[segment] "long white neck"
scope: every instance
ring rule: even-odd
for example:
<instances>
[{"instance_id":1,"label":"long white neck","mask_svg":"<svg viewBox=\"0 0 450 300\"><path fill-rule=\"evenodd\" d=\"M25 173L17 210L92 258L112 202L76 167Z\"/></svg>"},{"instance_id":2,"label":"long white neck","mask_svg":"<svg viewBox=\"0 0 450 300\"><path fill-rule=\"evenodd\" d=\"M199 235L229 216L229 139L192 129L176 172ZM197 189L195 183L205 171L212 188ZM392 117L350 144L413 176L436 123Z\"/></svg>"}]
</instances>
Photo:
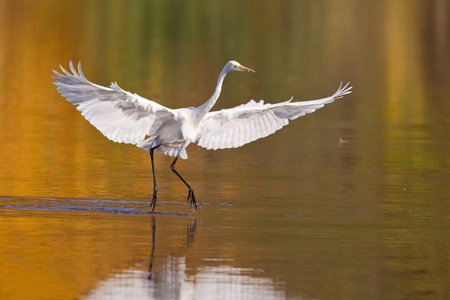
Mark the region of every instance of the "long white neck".
<instances>
[{"instance_id":1,"label":"long white neck","mask_svg":"<svg viewBox=\"0 0 450 300\"><path fill-rule=\"evenodd\" d=\"M200 111L204 115L210 111L218 99L220 95L222 87L223 82L228 72L224 68L221 72L218 79L215 90L211 97L210 96L209 100L199 107Z\"/></svg>"}]
</instances>

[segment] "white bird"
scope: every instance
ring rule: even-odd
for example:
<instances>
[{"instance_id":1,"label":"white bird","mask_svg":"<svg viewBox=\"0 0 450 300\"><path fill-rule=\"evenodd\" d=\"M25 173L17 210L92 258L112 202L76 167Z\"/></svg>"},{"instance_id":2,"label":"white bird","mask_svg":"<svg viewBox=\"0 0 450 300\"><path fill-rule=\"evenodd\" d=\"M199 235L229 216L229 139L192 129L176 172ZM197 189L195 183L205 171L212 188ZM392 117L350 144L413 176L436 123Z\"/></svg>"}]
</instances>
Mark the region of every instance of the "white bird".
<instances>
[{"instance_id":1,"label":"white bird","mask_svg":"<svg viewBox=\"0 0 450 300\"><path fill-rule=\"evenodd\" d=\"M132 144L150 152L154 185L152 202L150 206L152 213L155 208L157 196L157 188L154 164L154 151L167 155L175 157L171 165L171 170L182 180L189 190L187 200L195 210L197 206L193 189L174 168L179 157L187 159L186 147L191 143L196 143L200 146L209 149L235 148L267 136L287 125L289 121L313 112L327 104L350 93L352 88L348 83L342 87L342 82L338 89L333 95L319 100L292 102L292 98L287 101L275 104L251 101L233 108L210 112L220 95L224 79L229 72L233 71L256 72L251 69L243 66L235 61L229 61L221 71L213 94L204 104L198 107L171 109L120 88L114 81L109 88L92 83L83 75L80 61L77 71L70 61L71 74L60 65L63 74L53 71L58 76L52 77L59 93L71 103L78 106L77 108L86 119L109 139L115 142Z\"/></svg>"}]
</instances>

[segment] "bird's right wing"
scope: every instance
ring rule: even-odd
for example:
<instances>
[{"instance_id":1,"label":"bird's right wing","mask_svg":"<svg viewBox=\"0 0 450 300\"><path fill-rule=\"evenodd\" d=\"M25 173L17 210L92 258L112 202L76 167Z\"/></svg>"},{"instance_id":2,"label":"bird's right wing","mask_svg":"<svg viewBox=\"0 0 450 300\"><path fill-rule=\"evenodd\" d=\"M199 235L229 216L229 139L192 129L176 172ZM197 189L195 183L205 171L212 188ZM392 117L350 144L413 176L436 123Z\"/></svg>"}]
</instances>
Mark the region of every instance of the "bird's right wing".
<instances>
[{"instance_id":1,"label":"bird's right wing","mask_svg":"<svg viewBox=\"0 0 450 300\"><path fill-rule=\"evenodd\" d=\"M166 120L173 119L174 115L173 110L165 107L157 103L123 90L116 83L112 83L110 88L105 87L89 82L83 74L81 68L81 63L78 64L78 72L74 67L72 62L70 62L70 69L72 73L68 72L61 66L63 74L53 71L57 76L53 77L59 93L74 105L78 105L77 108L85 118L108 138L113 141L134 144L141 142L147 135L151 136L156 129Z\"/></svg>"},{"instance_id":2,"label":"bird's right wing","mask_svg":"<svg viewBox=\"0 0 450 300\"><path fill-rule=\"evenodd\" d=\"M343 88L341 83L340 87L332 96L318 100L295 102L288 101L275 104L266 104L262 101L256 102L252 100L248 103L229 109L224 109L219 111L207 113L199 125L198 145L205 148L214 150L219 149L240 147L245 144L267 136L273 133L289 123L289 121L313 112L327 104L350 93L352 88L348 83Z\"/></svg>"}]
</instances>

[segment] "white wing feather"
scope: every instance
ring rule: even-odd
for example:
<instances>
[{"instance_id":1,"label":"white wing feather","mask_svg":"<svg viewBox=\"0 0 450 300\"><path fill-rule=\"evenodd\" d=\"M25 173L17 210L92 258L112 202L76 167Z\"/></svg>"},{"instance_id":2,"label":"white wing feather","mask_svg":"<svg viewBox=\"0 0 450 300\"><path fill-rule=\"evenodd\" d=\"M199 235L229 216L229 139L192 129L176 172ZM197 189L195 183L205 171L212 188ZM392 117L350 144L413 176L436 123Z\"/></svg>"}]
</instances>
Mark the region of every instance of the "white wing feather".
<instances>
[{"instance_id":1,"label":"white wing feather","mask_svg":"<svg viewBox=\"0 0 450 300\"><path fill-rule=\"evenodd\" d=\"M224 109L219 111L207 113L200 124L198 138L198 145L205 148L214 150L219 149L240 147L245 144L267 136L273 133L289 123L289 121L313 112L351 92L352 87L348 83L343 88L341 83L340 87L332 96L318 100L295 102L291 102L292 98L285 102L274 104L266 104L261 100L259 103L252 100L248 103L229 109Z\"/></svg>"},{"instance_id":2,"label":"white wing feather","mask_svg":"<svg viewBox=\"0 0 450 300\"><path fill-rule=\"evenodd\" d=\"M81 61L78 65L78 72L74 67L71 60L70 65L71 73L67 71L61 66L61 69L64 75L54 71L57 77L53 77L59 93L74 105L78 105L77 108L86 119L109 139L118 142L136 144L144 140L146 135L151 136L165 120L171 119L175 116L172 110L157 103L123 90L116 83L112 83L110 88L105 87L89 82L82 73L81 66Z\"/></svg>"}]
</instances>

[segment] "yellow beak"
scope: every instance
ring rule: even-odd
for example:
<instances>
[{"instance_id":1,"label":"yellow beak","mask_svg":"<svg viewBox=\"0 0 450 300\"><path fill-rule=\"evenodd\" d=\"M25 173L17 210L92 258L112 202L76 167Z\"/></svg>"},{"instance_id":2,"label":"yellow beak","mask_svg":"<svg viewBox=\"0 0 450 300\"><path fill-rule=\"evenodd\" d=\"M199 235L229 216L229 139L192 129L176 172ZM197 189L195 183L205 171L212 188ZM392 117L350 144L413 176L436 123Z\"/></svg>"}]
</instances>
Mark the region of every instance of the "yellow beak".
<instances>
[{"instance_id":1,"label":"yellow beak","mask_svg":"<svg viewBox=\"0 0 450 300\"><path fill-rule=\"evenodd\" d=\"M237 67L243 71L254 73L255 73L255 71L247 67L240 65L242 66L239 66Z\"/></svg>"}]
</instances>

